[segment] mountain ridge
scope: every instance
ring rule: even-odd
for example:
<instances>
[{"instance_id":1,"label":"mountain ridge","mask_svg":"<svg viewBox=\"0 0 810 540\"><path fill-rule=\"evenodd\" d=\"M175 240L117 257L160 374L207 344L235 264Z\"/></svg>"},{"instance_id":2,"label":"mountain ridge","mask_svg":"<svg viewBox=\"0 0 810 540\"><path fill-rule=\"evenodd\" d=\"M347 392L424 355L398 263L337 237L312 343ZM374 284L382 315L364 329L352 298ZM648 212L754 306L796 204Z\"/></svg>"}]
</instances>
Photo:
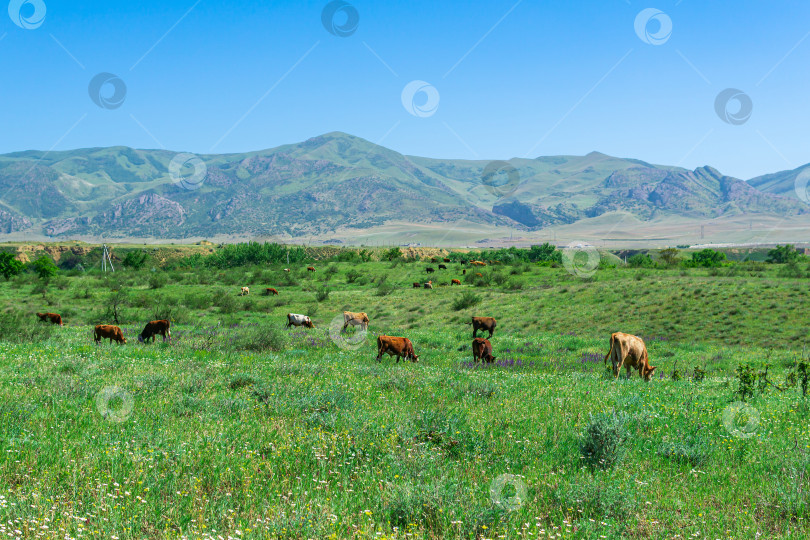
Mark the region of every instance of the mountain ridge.
<instances>
[{"instance_id":1,"label":"mountain ridge","mask_svg":"<svg viewBox=\"0 0 810 540\"><path fill-rule=\"evenodd\" d=\"M168 171L178 152L113 146L48 152L30 150L0 155L0 234L25 231L59 239L80 236L182 238L224 235L251 236L284 235L294 237L328 234L339 229L376 229L392 222L439 225L458 222L528 231L569 224L613 212L630 212L643 221L663 216L703 219L752 214L793 216L808 213L810 208L786 187L808 166L746 181L726 176L709 165L690 170L594 152L581 156L544 156L503 160L456 160L410 156L346 133L330 132L301 142L243 153L197 155L205 165L205 175L198 189L189 190Z\"/></svg>"}]
</instances>

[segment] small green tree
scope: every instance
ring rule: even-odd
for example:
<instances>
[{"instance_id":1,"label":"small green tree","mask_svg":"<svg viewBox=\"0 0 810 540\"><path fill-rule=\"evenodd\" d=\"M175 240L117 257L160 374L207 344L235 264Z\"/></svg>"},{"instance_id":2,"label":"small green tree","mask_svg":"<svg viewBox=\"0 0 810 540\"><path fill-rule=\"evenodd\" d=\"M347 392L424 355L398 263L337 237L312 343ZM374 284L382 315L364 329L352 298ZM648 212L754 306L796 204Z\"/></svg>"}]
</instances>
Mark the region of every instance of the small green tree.
<instances>
[{"instance_id":1,"label":"small green tree","mask_svg":"<svg viewBox=\"0 0 810 540\"><path fill-rule=\"evenodd\" d=\"M56 275L58 271L58 269L53 260L49 257L45 255L42 255L30 263L31 268L36 272L41 279L48 279Z\"/></svg>"},{"instance_id":2,"label":"small green tree","mask_svg":"<svg viewBox=\"0 0 810 540\"><path fill-rule=\"evenodd\" d=\"M148 253L138 250L140 251L131 251L127 253L122 262L122 264L126 267L132 268L136 270L142 268L146 264L148 257Z\"/></svg>"},{"instance_id":3,"label":"small green tree","mask_svg":"<svg viewBox=\"0 0 810 540\"><path fill-rule=\"evenodd\" d=\"M394 247L385 252L384 257L385 260L392 261L402 258L403 254L399 247Z\"/></svg>"},{"instance_id":4,"label":"small green tree","mask_svg":"<svg viewBox=\"0 0 810 540\"><path fill-rule=\"evenodd\" d=\"M651 268L655 266L655 264L649 254L637 253L629 258L627 262L629 266L636 268Z\"/></svg>"},{"instance_id":5,"label":"small green tree","mask_svg":"<svg viewBox=\"0 0 810 540\"><path fill-rule=\"evenodd\" d=\"M8 252L2 252L0 255L0 272L6 280L23 272L24 266L20 261L16 260L12 254Z\"/></svg>"},{"instance_id":6,"label":"small green tree","mask_svg":"<svg viewBox=\"0 0 810 540\"><path fill-rule=\"evenodd\" d=\"M674 266L678 262L678 258L679 250L675 248L668 248L660 251L660 256L666 265L670 266Z\"/></svg>"},{"instance_id":7,"label":"small green tree","mask_svg":"<svg viewBox=\"0 0 810 540\"><path fill-rule=\"evenodd\" d=\"M555 248L557 247L547 242L541 245L533 245L529 250L528 258L532 262L553 262L562 263L562 253Z\"/></svg>"},{"instance_id":8,"label":"small green tree","mask_svg":"<svg viewBox=\"0 0 810 540\"><path fill-rule=\"evenodd\" d=\"M773 249L768 252L768 257L766 262L774 264L786 264L798 262L801 256L794 246L790 244L783 245L785 246L778 245Z\"/></svg>"},{"instance_id":9,"label":"small green tree","mask_svg":"<svg viewBox=\"0 0 810 540\"><path fill-rule=\"evenodd\" d=\"M692 263L694 266L711 267L720 267L726 260L726 254L709 248L707 248L692 254Z\"/></svg>"}]
</instances>

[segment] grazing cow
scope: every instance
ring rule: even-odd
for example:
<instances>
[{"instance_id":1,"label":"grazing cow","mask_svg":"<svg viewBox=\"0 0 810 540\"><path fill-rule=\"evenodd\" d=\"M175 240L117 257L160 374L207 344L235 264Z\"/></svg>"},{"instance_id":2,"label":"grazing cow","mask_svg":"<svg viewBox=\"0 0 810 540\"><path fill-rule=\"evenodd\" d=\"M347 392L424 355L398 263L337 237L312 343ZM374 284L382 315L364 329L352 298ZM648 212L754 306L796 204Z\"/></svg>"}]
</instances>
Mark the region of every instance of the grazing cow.
<instances>
[{"instance_id":1,"label":"grazing cow","mask_svg":"<svg viewBox=\"0 0 810 540\"><path fill-rule=\"evenodd\" d=\"M307 269L307 271L311 272L315 272L316 271L314 266L308 266Z\"/></svg>"},{"instance_id":2,"label":"grazing cow","mask_svg":"<svg viewBox=\"0 0 810 540\"><path fill-rule=\"evenodd\" d=\"M287 328L294 326L303 326L309 328L315 328L309 316L298 314L292 314L288 313L287 316L288 321L286 325Z\"/></svg>"},{"instance_id":3,"label":"grazing cow","mask_svg":"<svg viewBox=\"0 0 810 540\"><path fill-rule=\"evenodd\" d=\"M353 326L360 326L364 330L368 330L369 318L365 312L357 312L357 313L345 311L343 313L344 319L344 323L343 327L341 331L344 331L350 324Z\"/></svg>"},{"instance_id":4,"label":"grazing cow","mask_svg":"<svg viewBox=\"0 0 810 540\"><path fill-rule=\"evenodd\" d=\"M447 266L443 264L439 264L438 267L439 269L443 269L447 270Z\"/></svg>"},{"instance_id":5,"label":"grazing cow","mask_svg":"<svg viewBox=\"0 0 810 540\"><path fill-rule=\"evenodd\" d=\"M249 294L249 287L241 287L241 291L239 295L240 296L250 295Z\"/></svg>"},{"instance_id":6,"label":"grazing cow","mask_svg":"<svg viewBox=\"0 0 810 540\"><path fill-rule=\"evenodd\" d=\"M284 269L283 270L283 271L289 273L290 271L290 269L286 268Z\"/></svg>"},{"instance_id":7,"label":"grazing cow","mask_svg":"<svg viewBox=\"0 0 810 540\"><path fill-rule=\"evenodd\" d=\"M642 339L636 336L624 333L617 332L612 334L610 340L610 349L604 360L606 365L608 358L611 359L614 375L617 380L622 366L626 367L627 378L630 378L632 369L637 369L641 377L646 381L650 380L656 367L649 365L649 359L646 347Z\"/></svg>"},{"instance_id":8,"label":"grazing cow","mask_svg":"<svg viewBox=\"0 0 810 540\"><path fill-rule=\"evenodd\" d=\"M62 326L63 326L63 322L61 316L55 313L36 313L37 317L43 322L48 322Z\"/></svg>"},{"instance_id":9,"label":"grazing cow","mask_svg":"<svg viewBox=\"0 0 810 540\"><path fill-rule=\"evenodd\" d=\"M424 284L424 288L427 289L433 289L432 282L432 280Z\"/></svg>"},{"instance_id":10,"label":"grazing cow","mask_svg":"<svg viewBox=\"0 0 810 540\"><path fill-rule=\"evenodd\" d=\"M421 288L423 284L416 282L413 283L413 288Z\"/></svg>"},{"instance_id":11,"label":"grazing cow","mask_svg":"<svg viewBox=\"0 0 810 540\"><path fill-rule=\"evenodd\" d=\"M470 264L474 266L486 266L488 265L484 262L480 261L471 261L471 263Z\"/></svg>"},{"instance_id":12,"label":"grazing cow","mask_svg":"<svg viewBox=\"0 0 810 540\"><path fill-rule=\"evenodd\" d=\"M492 317L472 317L473 332L473 336L474 340L477 337L476 334L479 329L483 331L489 331L489 337L491 340L495 327L496 329L496 320Z\"/></svg>"},{"instance_id":13,"label":"grazing cow","mask_svg":"<svg viewBox=\"0 0 810 540\"><path fill-rule=\"evenodd\" d=\"M478 277L483 277L483 274L481 273L476 273L475 276Z\"/></svg>"},{"instance_id":14,"label":"grazing cow","mask_svg":"<svg viewBox=\"0 0 810 540\"><path fill-rule=\"evenodd\" d=\"M431 273L435 272L435 269L431 267L426 267L426 273Z\"/></svg>"},{"instance_id":15,"label":"grazing cow","mask_svg":"<svg viewBox=\"0 0 810 540\"><path fill-rule=\"evenodd\" d=\"M433 263L437 263L439 261L435 258L431 258L431 262Z\"/></svg>"},{"instance_id":16,"label":"grazing cow","mask_svg":"<svg viewBox=\"0 0 810 540\"><path fill-rule=\"evenodd\" d=\"M464 265L468 264L468 262L469 261L461 259L463 260L460 260L460 262L463 266Z\"/></svg>"},{"instance_id":17,"label":"grazing cow","mask_svg":"<svg viewBox=\"0 0 810 540\"><path fill-rule=\"evenodd\" d=\"M448 263L452 262L451 261L449 258L445 258L444 257L443 262Z\"/></svg>"},{"instance_id":18,"label":"grazing cow","mask_svg":"<svg viewBox=\"0 0 810 540\"><path fill-rule=\"evenodd\" d=\"M384 353L397 357L397 364L401 358L414 362L418 362L418 356L415 354L412 342L407 338L382 335L377 338L378 352L376 359L379 362Z\"/></svg>"},{"instance_id":19,"label":"grazing cow","mask_svg":"<svg viewBox=\"0 0 810 540\"><path fill-rule=\"evenodd\" d=\"M463 269L462 274L465 275L466 275L466 269Z\"/></svg>"},{"instance_id":20,"label":"grazing cow","mask_svg":"<svg viewBox=\"0 0 810 540\"><path fill-rule=\"evenodd\" d=\"M170 320L155 320L147 323L143 331L138 336L138 341L142 343L147 342L151 338L153 343L157 334L162 335L164 343L168 337L171 337L170 328Z\"/></svg>"},{"instance_id":21,"label":"grazing cow","mask_svg":"<svg viewBox=\"0 0 810 540\"><path fill-rule=\"evenodd\" d=\"M96 343L100 343L103 338L107 338L111 341L109 342L116 341L121 345L126 343L126 338L124 338L123 333L118 326L110 325L96 325L94 331L94 339Z\"/></svg>"},{"instance_id":22,"label":"grazing cow","mask_svg":"<svg viewBox=\"0 0 810 540\"><path fill-rule=\"evenodd\" d=\"M269 296L270 295L275 295L277 296L279 294L277 290L274 288L266 288L265 291L265 295Z\"/></svg>"},{"instance_id":23,"label":"grazing cow","mask_svg":"<svg viewBox=\"0 0 810 540\"><path fill-rule=\"evenodd\" d=\"M451 282L451 286L454 285L461 285L461 284L460 280L456 279L452 279Z\"/></svg>"},{"instance_id":24,"label":"grazing cow","mask_svg":"<svg viewBox=\"0 0 810 540\"><path fill-rule=\"evenodd\" d=\"M490 363L494 361L493 351L492 346L489 340L484 338L474 338L472 345L474 362L479 361Z\"/></svg>"}]
</instances>

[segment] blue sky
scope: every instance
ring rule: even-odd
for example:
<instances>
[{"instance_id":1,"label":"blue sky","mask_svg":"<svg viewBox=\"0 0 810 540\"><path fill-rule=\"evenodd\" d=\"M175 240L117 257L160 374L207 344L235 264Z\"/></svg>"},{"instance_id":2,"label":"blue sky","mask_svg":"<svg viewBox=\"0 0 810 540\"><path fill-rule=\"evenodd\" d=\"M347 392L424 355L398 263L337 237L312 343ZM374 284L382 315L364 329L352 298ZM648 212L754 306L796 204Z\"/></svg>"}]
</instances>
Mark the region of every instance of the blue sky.
<instances>
[{"instance_id":1,"label":"blue sky","mask_svg":"<svg viewBox=\"0 0 810 540\"><path fill-rule=\"evenodd\" d=\"M0 152L122 145L203 153L249 151L295 142L330 131L345 131L407 154L452 158L490 159L598 152L691 168L709 164L730 175L746 178L810 163L808 88L810 51L810 2L664 0L645 2L618 0L581 1L493 0L477 4L449 1L372 2L357 0L334 17L336 26L344 25L347 10L355 9L360 21L350 36L334 36L321 24L325 1L217 3L209 0L118 2L35 0L45 5L45 18L37 28L23 29L0 9L0 99ZM89 81L101 72L113 73L127 85L124 103L112 110L97 106L88 94ZM715 109L715 97L728 88L740 89L754 105L749 119L736 125L722 121ZM403 107L402 90L415 79L433 86L439 105L418 117ZM22 25L38 26L36 5L22 5ZM649 7L660 11L636 33L636 17ZM657 44L646 43L660 34L660 21L671 21L673 31ZM414 96L417 114L427 94ZM733 117L740 104L732 99L727 109Z\"/></svg>"}]
</instances>

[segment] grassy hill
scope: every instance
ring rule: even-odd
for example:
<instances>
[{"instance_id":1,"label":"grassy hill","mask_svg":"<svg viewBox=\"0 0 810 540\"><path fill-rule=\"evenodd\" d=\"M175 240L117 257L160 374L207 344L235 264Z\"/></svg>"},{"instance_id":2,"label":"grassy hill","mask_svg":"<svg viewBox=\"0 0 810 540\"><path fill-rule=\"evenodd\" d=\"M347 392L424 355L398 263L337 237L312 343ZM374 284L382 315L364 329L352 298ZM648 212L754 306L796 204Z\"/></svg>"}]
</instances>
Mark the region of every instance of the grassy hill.
<instances>
[{"instance_id":1,"label":"grassy hill","mask_svg":"<svg viewBox=\"0 0 810 540\"><path fill-rule=\"evenodd\" d=\"M293 238L356 230L372 234L392 223L409 223L413 227L467 223L482 228L479 239L496 230L527 232L573 224L610 213L625 212L644 222L666 217L690 220L746 215L796 216L809 213L807 205L778 193L769 193L707 167L692 171L592 153L585 156L560 156L510 160L506 162L431 159L404 155L345 133L329 133L300 143L249 153L199 156L207 170L199 189L187 190L168 173L175 152L114 147L55 152L26 151L0 156L0 231L6 234L25 232L56 238L79 237L182 239L222 236L283 236Z\"/></svg>"},{"instance_id":2,"label":"grassy hill","mask_svg":"<svg viewBox=\"0 0 810 540\"><path fill-rule=\"evenodd\" d=\"M0 319L0 424L2 529L15 536L154 538L567 538L801 538L810 534L808 404L796 382L788 383L808 344L803 313L809 297L805 278L783 277L780 265L748 264L719 269L603 269L584 281L561 269L519 264L483 268L485 286L474 286L456 263L434 276L435 290L413 289L410 282L425 280L427 262L320 263L314 275L299 264L286 273L279 264L250 267L68 273L45 283L29 273L0 284L0 297L10 309ZM602 360L614 329L644 335L657 376L650 382L608 378ZM492 339L497 364L472 366L470 315L495 315L499 324ZM419 363L376 362L376 334L409 336L421 358ZM736 366L770 364L769 379L782 389L763 384L740 412ZM116 297L127 344L92 344L92 324L113 322L110 306ZM160 317L173 318L173 340L140 345L135 337L147 320ZM340 337L343 309L369 312L371 332L362 339ZM67 325L61 328L34 323L33 311L61 311ZM316 328L283 330L287 312L310 314ZM263 287L277 287L280 296L257 295ZM593 465L591 450L612 461ZM238 297L240 286L251 286L251 295ZM440 285L460 276L463 286Z\"/></svg>"}]
</instances>

